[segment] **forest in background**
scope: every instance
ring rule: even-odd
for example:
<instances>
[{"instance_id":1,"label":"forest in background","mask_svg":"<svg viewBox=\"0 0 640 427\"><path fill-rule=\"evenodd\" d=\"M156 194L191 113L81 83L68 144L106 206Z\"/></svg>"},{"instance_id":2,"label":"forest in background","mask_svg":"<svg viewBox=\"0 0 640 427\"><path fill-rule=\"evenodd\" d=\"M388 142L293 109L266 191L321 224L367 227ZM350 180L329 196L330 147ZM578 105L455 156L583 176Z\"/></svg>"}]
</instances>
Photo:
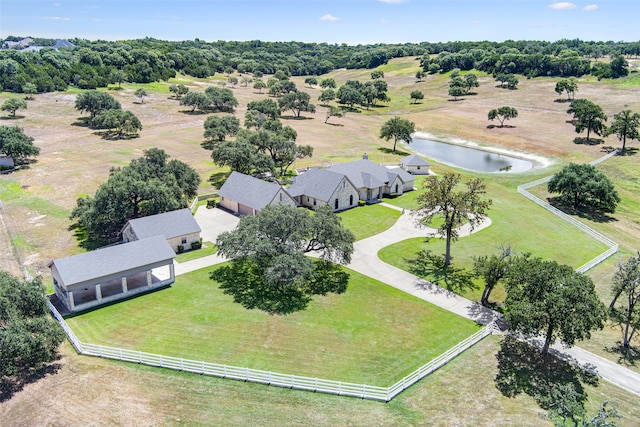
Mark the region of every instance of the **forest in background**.
<instances>
[{"instance_id":1,"label":"forest in background","mask_svg":"<svg viewBox=\"0 0 640 427\"><path fill-rule=\"evenodd\" d=\"M556 41L452 42L357 45L295 42L235 41L220 41L208 42L197 39L185 41L166 41L150 38L120 41L69 39L76 47L53 49L54 39L33 38L35 44L44 47L36 51L0 49L0 90L21 93L26 83L36 84L38 92L64 91L70 86L82 89L93 89L123 82L144 83L167 80L179 73L199 78L206 78L217 74L248 73L257 77L281 71L290 76L317 76L339 68L355 69L364 68L370 69L385 64L392 58L414 56L428 74L444 73L454 69L467 70L473 69L495 75L501 73L520 74L530 78L541 76L567 77L591 74L600 78L617 78L629 74L626 57L638 57L640 53L640 42L584 41L577 39ZM23 37L9 36L3 41L20 41ZM608 61L597 61L605 56Z\"/></svg>"}]
</instances>

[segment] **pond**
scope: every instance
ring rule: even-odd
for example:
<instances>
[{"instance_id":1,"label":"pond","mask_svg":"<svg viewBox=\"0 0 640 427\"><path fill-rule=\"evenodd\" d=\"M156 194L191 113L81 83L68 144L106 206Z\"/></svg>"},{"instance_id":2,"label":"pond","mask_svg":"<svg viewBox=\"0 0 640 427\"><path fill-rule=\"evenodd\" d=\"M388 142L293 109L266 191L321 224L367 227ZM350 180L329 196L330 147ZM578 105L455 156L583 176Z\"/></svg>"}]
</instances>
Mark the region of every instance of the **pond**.
<instances>
[{"instance_id":1,"label":"pond","mask_svg":"<svg viewBox=\"0 0 640 427\"><path fill-rule=\"evenodd\" d=\"M459 145L450 144L421 138L413 138L411 147L428 157L443 163L478 172L508 172L515 173L529 171L533 166L533 162L515 157Z\"/></svg>"}]
</instances>

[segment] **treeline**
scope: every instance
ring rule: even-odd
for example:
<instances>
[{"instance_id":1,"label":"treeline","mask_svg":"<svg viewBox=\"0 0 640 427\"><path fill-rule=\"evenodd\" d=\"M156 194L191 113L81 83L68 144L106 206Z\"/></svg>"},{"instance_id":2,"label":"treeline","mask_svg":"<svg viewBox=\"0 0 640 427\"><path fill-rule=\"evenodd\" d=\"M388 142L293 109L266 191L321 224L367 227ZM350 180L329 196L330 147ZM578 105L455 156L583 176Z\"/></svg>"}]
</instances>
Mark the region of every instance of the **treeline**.
<instances>
[{"instance_id":1,"label":"treeline","mask_svg":"<svg viewBox=\"0 0 640 427\"><path fill-rule=\"evenodd\" d=\"M308 75L321 75L338 68L374 68L396 57L413 56L421 60L424 70L430 72L445 72L457 68L463 70L476 69L490 73L505 72L523 74L529 77L544 76L580 76L591 72L603 78L618 77L601 64L591 67L591 60L606 57L640 56L640 42L586 42L579 40L563 40L555 42L533 41L418 43L359 45L291 42L235 41L206 42L198 39L186 41L166 41L149 38L124 41L92 41L80 39L69 40L77 47L57 50L47 47L33 53L10 49L0 50L0 85L2 90L21 93L26 83L36 84L39 92L64 90L70 85L84 89L92 89L126 81L140 83L166 80L180 73L200 78L210 77L217 73L230 73L273 74L279 70L293 76ZM53 40L39 40L42 46L51 46ZM20 38L12 36L6 40L15 40Z\"/></svg>"}]
</instances>

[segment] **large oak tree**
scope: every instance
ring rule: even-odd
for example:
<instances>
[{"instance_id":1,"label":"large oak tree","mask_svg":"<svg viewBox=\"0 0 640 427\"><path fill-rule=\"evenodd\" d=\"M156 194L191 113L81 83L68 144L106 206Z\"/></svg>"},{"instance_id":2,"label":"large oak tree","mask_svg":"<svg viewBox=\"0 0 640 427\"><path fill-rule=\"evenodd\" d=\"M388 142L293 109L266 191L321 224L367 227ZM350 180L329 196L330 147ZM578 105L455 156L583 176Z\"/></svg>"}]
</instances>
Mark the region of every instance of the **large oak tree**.
<instances>
[{"instance_id":1,"label":"large oak tree","mask_svg":"<svg viewBox=\"0 0 640 427\"><path fill-rule=\"evenodd\" d=\"M0 402L5 392L9 392L15 384L20 384L30 373L57 359L57 349L66 336L61 328L50 315L45 294L45 290L39 278L32 282L27 282L17 278L4 271L0 271Z\"/></svg>"},{"instance_id":2,"label":"large oak tree","mask_svg":"<svg viewBox=\"0 0 640 427\"><path fill-rule=\"evenodd\" d=\"M285 314L305 308L313 295L330 293L341 293L346 290L348 275L336 265L349 263L353 249L354 235L342 225L340 218L333 213L329 207L324 207L312 213L307 210L279 204L266 206L258 215L242 217L236 229L222 234L218 237L217 244L220 254L232 259L231 264L212 272L211 278L219 282L225 293L233 295L235 301L250 309L257 308L273 314ZM314 260L304 255L314 252L320 260Z\"/></svg>"},{"instance_id":3,"label":"large oak tree","mask_svg":"<svg viewBox=\"0 0 640 427\"><path fill-rule=\"evenodd\" d=\"M554 261L546 261L540 258L521 257L510 264L506 285L507 295L505 301L505 319L511 324L511 328L527 337L536 337L542 333L545 338L541 353L546 354L550 346L557 340L561 340L565 346L572 346L578 341L590 338L591 331L602 328L606 319L606 308L597 296L593 282L588 276L578 273L571 266L561 265Z\"/></svg>"},{"instance_id":4,"label":"large oak tree","mask_svg":"<svg viewBox=\"0 0 640 427\"><path fill-rule=\"evenodd\" d=\"M549 193L560 193L560 201L566 203L570 203L575 210L582 206L586 206L608 212L614 212L621 199L616 190L612 181L603 173L590 164L582 164L570 163L552 177L547 185Z\"/></svg>"},{"instance_id":5,"label":"large oak tree","mask_svg":"<svg viewBox=\"0 0 640 427\"><path fill-rule=\"evenodd\" d=\"M76 221L74 227L82 229L86 232L88 241L92 246L116 241L122 228L127 220L187 207L189 199L196 196L200 178L193 168L178 160L172 159L161 149L154 148L144 151L143 158L133 159L129 165L122 168L111 168L109 178L105 183L101 184L93 197L89 196L79 198L70 218Z\"/></svg>"},{"instance_id":6,"label":"large oak tree","mask_svg":"<svg viewBox=\"0 0 640 427\"><path fill-rule=\"evenodd\" d=\"M490 199L485 199L486 186L483 180L479 178L471 179L465 183L464 188L458 188L462 176L455 173L446 173L441 176L427 176L424 182L424 192L418 196L418 208L414 213L418 221L428 227L436 217L444 218L442 223L438 228L436 233L445 239L445 266L451 265L451 242L457 240L459 233L458 228L467 222L472 230L485 220L487 211L492 203Z\"/></svg>"}]
</instances>

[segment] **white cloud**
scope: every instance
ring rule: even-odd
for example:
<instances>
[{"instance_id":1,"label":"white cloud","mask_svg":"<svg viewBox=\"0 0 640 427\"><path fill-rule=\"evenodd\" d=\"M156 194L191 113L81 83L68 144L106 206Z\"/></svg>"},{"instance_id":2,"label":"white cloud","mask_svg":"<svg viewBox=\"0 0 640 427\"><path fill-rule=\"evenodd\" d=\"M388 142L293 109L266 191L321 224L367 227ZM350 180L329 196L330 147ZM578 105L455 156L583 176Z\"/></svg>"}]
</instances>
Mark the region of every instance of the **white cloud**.
<instances>
[{"instance_id":1,"label":"white cloud","mask_svg":"<svg viewBox=\"0 0 640 427\"><path fill-rule=\"evenodd\" d=\"M595 4L590 5L586 6L582 9L585 11L594 11L599 9L599 6Z\"/></svg>"},{"instance_id":2,"label":"white cloud","mask_svg":"<svg viewBox=\"0 0 640 427\"><path fill-rule=\"evenodd\" d=\"M471 24L475 25L479 25L483 22L479 20L473 20L471 23Z\"/></svg>"},{"instance_id":3,"label":"white cloud","mask_svg":"<svg viewBox=\"0 0 640 427\"><path fill-rule=\"evenodd\" d=\"M67 17L61 17L53 16L51 17L44 17L43 19L47 20L60 21L68 21L71 19Z\"/></svg>"},{"instance_id":4,"label":"white cloud","mask_svg":"<svg viewBox=\"0 0 640 427\"><path fill-rule=\"evenodd\" d=\"M566 10L575 9L578 7L574 4L569 2L556 2L558 3L553 3L549 5L549 8L557 10Z\"/></svg>"},{"instance_id":5,"label":"white cloud","mask_svg":"<svg viewBox=\"0 0 640 427\"><path fill-rule=\"evenodd\" d=\"M327 14L320 17L320 20L334 22L340 21L342 19L338 17L336 17L330 14Z\"/></svg>"},{"instance_id":6,"label":"white cloud","mask_svg":"<svg viewBox=\"0 0 640 427\"><path fill-rule=\"evenodd\" d=\"M377 0L382 3L393 4L401 4L409 2L409 0Z\"/></svg>"},{"instance_id":7,"label":"white cloud","mask_svg":"<svg viewBox=\"0 0 640 427\"><path fill-rule=\"evenodd\" d=\"M385 24L389 24L392 22L386 19L383 18L379 20L380 23Z\"/></svg>"}]
</instances>

